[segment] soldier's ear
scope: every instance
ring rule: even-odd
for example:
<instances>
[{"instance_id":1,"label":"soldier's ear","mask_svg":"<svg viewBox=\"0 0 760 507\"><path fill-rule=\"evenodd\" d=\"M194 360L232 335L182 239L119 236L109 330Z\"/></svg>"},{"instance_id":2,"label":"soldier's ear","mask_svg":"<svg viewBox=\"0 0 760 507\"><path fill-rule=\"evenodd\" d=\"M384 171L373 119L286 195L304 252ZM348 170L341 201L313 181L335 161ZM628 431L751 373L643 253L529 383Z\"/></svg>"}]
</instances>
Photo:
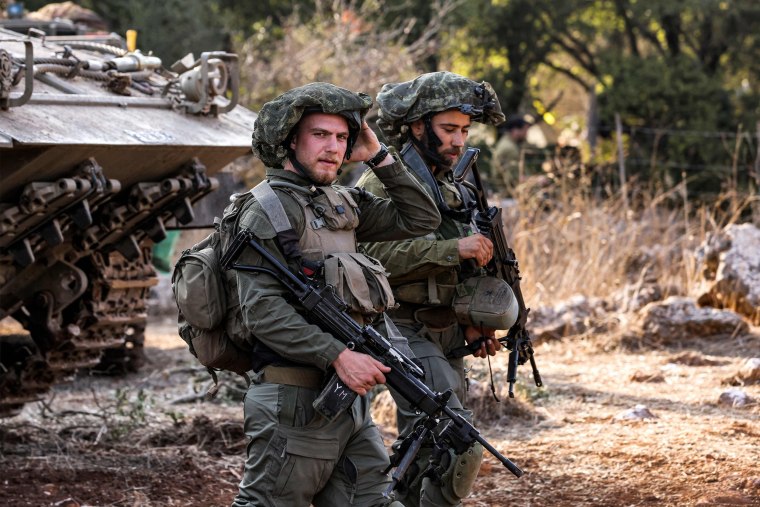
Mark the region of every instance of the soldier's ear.
<instances>
[{"instance_id":1,"label":"soldier's ear","mask_svg":"<svg viewBox=\"0 0 760 507\"><path fill-rule=\"evenodd\" d=\"M423 120L419 119L411 123L410 127L412 135L417 139L421 139L424 133L424 124Z\"/></svg>"}]
</instances>

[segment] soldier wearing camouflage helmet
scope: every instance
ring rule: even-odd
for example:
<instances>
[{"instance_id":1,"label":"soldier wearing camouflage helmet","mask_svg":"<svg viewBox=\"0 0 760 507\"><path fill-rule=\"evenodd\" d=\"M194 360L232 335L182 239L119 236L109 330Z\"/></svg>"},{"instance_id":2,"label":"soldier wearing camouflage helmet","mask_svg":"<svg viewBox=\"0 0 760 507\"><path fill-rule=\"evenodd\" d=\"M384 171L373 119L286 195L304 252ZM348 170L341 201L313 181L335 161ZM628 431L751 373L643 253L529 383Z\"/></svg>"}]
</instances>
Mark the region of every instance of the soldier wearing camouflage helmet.
<instances>
[{"instance_id":1,"label":"soldier wearing camouflage helmet","mask_svg":"<svg viewBox=\"0 0 760 507\"><path fill-rule=\"evenodd\" d=\"M379 117L377 124L389 141L398 148L405 162L438 205L442 215L442 222L437 230L421 238L381 243L373 242L362 245L369 254L379 259L390 273L390 282L400 307L389 314L426 370L425 383L437 392L454 391L449 405L471 421L473 413L466 409L466 383L463 359L447 359L447 352L486 335L484 344L475 356L493 355L501 346L494 336L494 331L461 324L454 308L458 289L469 275L463 264L473 262L480 267L486 265L493 255L493 245L489 239L471 230L468 213L464 209L463 188L453 182L452 168L462 153L472 121L495 125L504 121L499 102L491 86L487 82L479 83L450 72L436 72L422 75L411 81L384 85L378 95ZM469 494L482 458L482 447L478 444L459 456L453 453L442 457L433 473L407 475L407 484L398 491L405 496L396 495L407 506L454 506ZM420 417L406 401L396 396L399 435L408 435ZM367 171L356 184L376 195L384 195L383 183ZM423 446L416 463L420 473L428 466L431 450Z\"/></svg>"},{"instance_id":2,"label":"soldier wearing camouflage helmet","mask_svg":"<svg viewBox=\"0 0 760 507\"><path fill-rule=\"evenodd\" d=\"M431 232L441 221L434 203L397 158L382 146L363 118L373 102L368 96L325 83L314 83L288 91L262 107L253 131L253 152L267 165L266 180L251 190L252 197L242 206L235 230L252 230L260 243L284 264L333 285L349 304L353 317L361 323L377 317L394 302L381 265L357 251L357 239L373 241L397 240ZM303 307L286 299L287 291L275 278L263 273L236 273L243 321L253 338L255 375L244 400L245 431L250 440L244 474L233 506L385 506L390 501L381 495L390 481L384 471L389 461L380 433L370 418L367 393L375 384L384 383L389 368L369 356L350 350L334 336L307 322ZM364 161L388 190L388 199L333 184L344 160ZM312 406L333 371L359 396L350 408L329 420ZM262 258L250 248L242 253L239 263L262 265Z\"/></svg>"}]
</instances>

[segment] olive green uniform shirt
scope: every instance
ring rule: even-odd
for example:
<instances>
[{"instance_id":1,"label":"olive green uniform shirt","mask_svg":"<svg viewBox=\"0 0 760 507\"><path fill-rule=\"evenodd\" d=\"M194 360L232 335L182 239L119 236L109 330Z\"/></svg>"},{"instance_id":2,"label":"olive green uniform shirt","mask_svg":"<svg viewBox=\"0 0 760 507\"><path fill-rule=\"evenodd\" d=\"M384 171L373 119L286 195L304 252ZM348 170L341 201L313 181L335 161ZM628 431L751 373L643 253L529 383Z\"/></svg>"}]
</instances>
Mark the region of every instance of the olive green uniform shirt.
<instances>
[{"instance_id":1,"label":"olive green uniform shirt","mask_svg":"<svg viewBox=\"0 0 760 507\"><path fill-rule=\"evenodd\" d=\"M496 144L492 152L491 173L491 182L495 189L504 195L511 194L514 188L518 183L521 152L521 146L516 143L508 133L502 136Z\"/></svg>"},{"instance_id":2,"label":"olive green uniform shirt","mask_svg":"<svg viewBox=\"0 0 760 507\"><path fill-rule=\"evenodd\" d=\"M430 275L434 275L438 283L457 284L456 268L460 265L458 250L458 239L468 235L461 223L444 216L437 230L422 237L400 241L362 243L361 247L369 255L379 260L390 274L389 281L393 287L415 281L427 280ZM457 189L446 179L446 173L440 173L436 175L442 195L451 209L459 209L462 205L461 197ZM356 185L378 196L387 196L387 191L381 179L367 170ZM418 183L427 189L427 184L418 180ZM427 190L431 195L433 190Z\"/></svg>"},{"instance_id":3,"label":"olive green uniform shirt","mask_svg":"<svg viewBox=\"0 0 760 507\"><path fill-rule=\"evenodd\" d=\"M331 335L305 320L303 309L288 302L284 297L288 292L276 279L267 274L238 272L237 277L241 308L244 322L255 338L288 361L311 365L326 371L346 346ZM357 241L381 241L396 240L428 234L439 225L440 216L434 203L414 177L408 172L400 161L396 160L393 164L373 169L388 198L377 197L367 192L354 196L359 208L360 223L355 230ZM279 248L275 232L261 205L254 199L250 199L241 211L238 228L252 230L264 247L282 262L286 261ZM300 238L307 226L302 206L289 194L280 188L274 187L293 228ZM313 184L299 174L281 169L267 168L266 178L271 182L280 181L308 188ZM261 265L261 258L254 250L246 249L238 261L247 264Z\"/></svg>"}]
</instances>

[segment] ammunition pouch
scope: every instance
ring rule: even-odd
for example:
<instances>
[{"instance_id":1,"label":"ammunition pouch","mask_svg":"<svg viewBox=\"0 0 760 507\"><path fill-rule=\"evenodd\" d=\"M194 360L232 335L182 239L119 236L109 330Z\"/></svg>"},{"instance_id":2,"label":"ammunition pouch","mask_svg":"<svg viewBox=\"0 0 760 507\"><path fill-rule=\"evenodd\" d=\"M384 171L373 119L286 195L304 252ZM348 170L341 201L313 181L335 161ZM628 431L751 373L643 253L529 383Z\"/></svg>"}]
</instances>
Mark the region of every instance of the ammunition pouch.
<instances>
[{"instance_id":1,"label":"ammunition pouch","mask_svg":"<svg viewBox=\"0 0 760 507\"><path fill-rule=\"evenodd\" d=\"M358 394L345 385L336 372L329 380L313 403L314 409L329 421L332 421L351 407L358 396Z\"/></svg>"},{"instance_id":2,"label":"ammunition pouch","mask_svg":"<svg viewBox=\"0 0 760 507\"><path fill-rule=\"evenodd\" d=\"M346 302L351 310L365 316L373 316L387 310L397 307L384 267L376 260L358 252L349 253L336 253L327 255L324 261L324 267L325 283L334 287L338 296Z\"/></svg>"},{"instance_id":3,"label":"ammunition pouch","mask_svg":"<svg viewBox=\"0 0 760 507\"><path fill-rule=\"evenodd\" d=\"M398 286L395 293L398 300L404 303L409 303L421 305L431 305L450 306L457 294L457 286L453 285L436 283L435 279L432 275L426 282L414 282Z\"/></svg>"}]
</instances>

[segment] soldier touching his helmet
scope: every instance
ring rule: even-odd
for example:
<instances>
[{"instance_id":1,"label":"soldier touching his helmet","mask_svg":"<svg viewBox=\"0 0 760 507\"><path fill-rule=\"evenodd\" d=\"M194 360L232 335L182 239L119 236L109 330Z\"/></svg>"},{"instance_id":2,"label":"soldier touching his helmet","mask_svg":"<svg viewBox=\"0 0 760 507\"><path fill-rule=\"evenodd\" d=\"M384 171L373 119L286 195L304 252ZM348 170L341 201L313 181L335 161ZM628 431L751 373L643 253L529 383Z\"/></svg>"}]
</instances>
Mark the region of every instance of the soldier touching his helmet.
<instances>
[{"instance_id":1,"label":"soldier touching his helmet","mask_svg":"<svg viewBox=\"0 0 760 507\"><path fill-rule=\"evenodd\" d=\"M253 196L242 207L235 230L250 230L267 250L286 265L332 284L349 304L353 316L359 323L370 321L395 304L382 267L374 260L357 252L357 240L374 241L397 240L425 234L435 229L441 220L434 203L398 159L383 147L363 119L372 103L371 97L326 83L314 83L288 91L262 107L253 131L253 152L267 165L266 180L251 191ZM369 356L348 349L342 342L306 321L304 308L285 299L286 289L273 277L263 273L237 272L237 280L243 319L254 340L254 378L244 401L246 435L250 438L244 474L233 506L372 506L388 504L382 493L390 481L384 470L390 462L380 434L370 417L367 393L375 384L384 383L389 368ZM367 162L387 190L388 198L378 198L370 193L333 185L344 159ZM329 420L312 406L332 370L359 396L350 408ZM242 264L262 265L262 258L250 248L239 257Z\"/></svg>"},{"instance_id":2,"label":"soldier touching his helmet","mask_svg":"<svg viewBox=\"0 0 760 507\"><path fill-rule=\"evenodd\" d=\"M411 81L384 85L377 97L379 108L378 126L390 142L400 150L401 157L441 210L442 220L437 230L421 238L398 241L363 243L362 247L381 262L390 273L389 279L399 308L388 312L426 371L425 383L436 392L454 391L449 405L471 422L473 413L465 408L466 382L463 358L447 359L447 353L482 337L486 338L475 356L493 355L501 346L494 336L494 329L508 329L514 322L514 314L490 328L462 323L468 321L456 311L472 302L472 290L478 288L477 281L488 278L492 284L502 282L483 275L479 268L485 266L493 256L493 244L488 238L474 231L466 204L468 190L453 181L452 170L464 149L472 120L496 126L505 120L499 102L489 83L479 83L450 72L436 72L422 75ZM478 443L465 454L444 456L436 466L407 480L403 497L396 496L408 506L434 506L457 505L470 491L482 458L482 447ZM399 436L408 435L420 418L405 400L396 395ZM377 195L384 195L383 183L372 173L366 171L356 185ZM420 473L426 470L432 451L429 446L422 449L416 463ZM470 299L463 305L460 296L468 291ZM514 300L513 292L505 291L509 296ZM513 301L503 301L514 308Z\"/></svg>"}]
</instances>

